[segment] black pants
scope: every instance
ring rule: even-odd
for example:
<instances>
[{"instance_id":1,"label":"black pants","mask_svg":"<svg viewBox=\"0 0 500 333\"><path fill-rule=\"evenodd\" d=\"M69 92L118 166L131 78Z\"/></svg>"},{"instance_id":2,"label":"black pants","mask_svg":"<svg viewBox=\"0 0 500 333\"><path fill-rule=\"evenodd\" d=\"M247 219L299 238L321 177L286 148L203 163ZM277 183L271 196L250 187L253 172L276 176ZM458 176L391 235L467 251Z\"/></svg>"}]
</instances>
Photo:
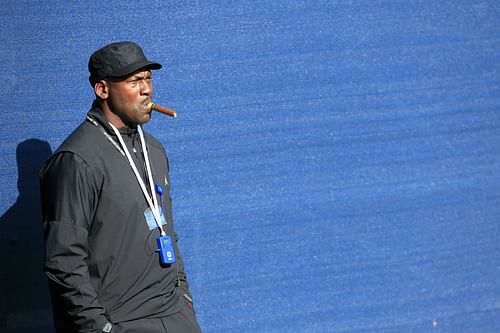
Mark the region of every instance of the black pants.
<instances>
[{"instance_id":1,"label":"black pants","mask_svg":"<svg viewBox=\"0 0 500 333\"><path fill-rule=\"evenodd\" d=\"M201 330L197 322L193 309L186 305L182 307L181 311L175 314L166 317L158 318L149 318L115 324L112 331L114 333L201 333Z\"/></svg>"}]
</instances>

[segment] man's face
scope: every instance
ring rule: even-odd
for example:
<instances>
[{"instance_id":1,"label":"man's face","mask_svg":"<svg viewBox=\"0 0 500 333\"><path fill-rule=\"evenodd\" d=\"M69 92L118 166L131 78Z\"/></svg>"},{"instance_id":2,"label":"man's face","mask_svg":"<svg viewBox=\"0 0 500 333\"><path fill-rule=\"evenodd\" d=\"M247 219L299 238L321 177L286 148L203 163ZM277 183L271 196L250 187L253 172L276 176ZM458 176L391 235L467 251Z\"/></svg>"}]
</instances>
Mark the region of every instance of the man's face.
<instances>
[{"instance_id":1,"label":"man's face","mask_svg":"<svg viewBox=\"0 0 500 333\"><path fill-rule=\"evenodd\" d=\"M151 102L153 90L152 81L152 75L150 71L144 70L140 70L128 76L121 78L109 78L105 80L108 84L109 93L106 101L110 111L115 116L111 123L119 128L126 126L131 127L137 125L141 125L149 121L151 117L151 111L148 107L148 103Z\"/></svg>"}]
</instances>

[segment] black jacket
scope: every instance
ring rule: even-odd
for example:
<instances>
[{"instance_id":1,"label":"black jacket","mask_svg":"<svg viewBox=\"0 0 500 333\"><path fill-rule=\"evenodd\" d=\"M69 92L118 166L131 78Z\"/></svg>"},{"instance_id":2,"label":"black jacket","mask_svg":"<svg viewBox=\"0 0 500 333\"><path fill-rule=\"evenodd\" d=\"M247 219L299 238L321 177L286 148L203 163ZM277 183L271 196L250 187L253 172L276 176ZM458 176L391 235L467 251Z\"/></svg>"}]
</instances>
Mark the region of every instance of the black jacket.
<instances>
[{"instance_id":1,"label":"black jacket","mask_svg":"<svg viewBox=\"0 0 500 333\"><path fill-rule=\"evenodd\" d=\"M118 141L99 108L95 107L87 114L92 121L86 120L67 138L41 170L41 191L46 243L45 271L48 277L53 298L55 320L59 332L85 332L100 331L107 321L114 323L143 318L165 316L179 311L181 304L180 298L186 294L190 297L183 264L177 245L177 236L174 232L169 189L168 161L164 148L156 139L145 133L145 137L155 184L160 184L164 191L162 206L168 223L165 230L173 239L177 260L175 264L164 268L160 264L155 242L159 234L157 228L150 231L143 214L149 206L127 160L110 140ZM127 129L120 131L139 170L144 171L144 162L137 130ZM108 134L109 139L103 134L102 129Z\"/></svg>"}]
</instances>

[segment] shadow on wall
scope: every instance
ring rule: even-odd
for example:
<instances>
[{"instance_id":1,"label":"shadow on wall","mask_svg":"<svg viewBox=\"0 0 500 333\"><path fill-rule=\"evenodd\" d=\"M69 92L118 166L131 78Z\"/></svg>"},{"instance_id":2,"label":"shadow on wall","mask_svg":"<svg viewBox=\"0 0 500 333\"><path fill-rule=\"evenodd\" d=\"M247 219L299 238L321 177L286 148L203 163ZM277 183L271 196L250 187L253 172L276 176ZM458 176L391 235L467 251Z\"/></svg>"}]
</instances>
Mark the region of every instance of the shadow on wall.
<instances>
[{"instance_id":1,"label":"shadow on wall","mask_svg":"<svg viewBox=\"0 0 500 333\"><path fill-rule=\"evenodd\" d=\"M45 333L54 332L50 298L46 276L42 272L44 246L39 187L39 171L44 162L52 154L50 146L47 142L35 139L29 139L19 144L16 151L18 170L18 184L19 196L14 205L8 209L0 219L0 285L0 332L7 333L36 332Z\"/></svg>"}]
</instances>

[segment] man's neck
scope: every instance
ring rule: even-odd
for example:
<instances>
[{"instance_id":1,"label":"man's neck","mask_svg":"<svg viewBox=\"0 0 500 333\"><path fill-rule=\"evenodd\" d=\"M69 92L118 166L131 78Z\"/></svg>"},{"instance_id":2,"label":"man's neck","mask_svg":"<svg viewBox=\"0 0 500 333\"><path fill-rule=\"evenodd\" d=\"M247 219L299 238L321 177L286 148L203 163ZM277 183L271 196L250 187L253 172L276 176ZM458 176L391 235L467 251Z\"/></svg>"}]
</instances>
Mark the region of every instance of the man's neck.
<instances>
[{"instance_id":1,"label":"man's neck","mask_svg":"<svg viewBox=\"0 0 500 333\"><path fill-rule=\"evenodd\" d=\"M128 124L120 117L110 109L108 104L104 101L101 101L100 106L101 109L103 113L103 115L108 122L118 129L126 128L127 127L134 128L137 126L135 125L130 125Z\"/></svg>"}]
</instances>

